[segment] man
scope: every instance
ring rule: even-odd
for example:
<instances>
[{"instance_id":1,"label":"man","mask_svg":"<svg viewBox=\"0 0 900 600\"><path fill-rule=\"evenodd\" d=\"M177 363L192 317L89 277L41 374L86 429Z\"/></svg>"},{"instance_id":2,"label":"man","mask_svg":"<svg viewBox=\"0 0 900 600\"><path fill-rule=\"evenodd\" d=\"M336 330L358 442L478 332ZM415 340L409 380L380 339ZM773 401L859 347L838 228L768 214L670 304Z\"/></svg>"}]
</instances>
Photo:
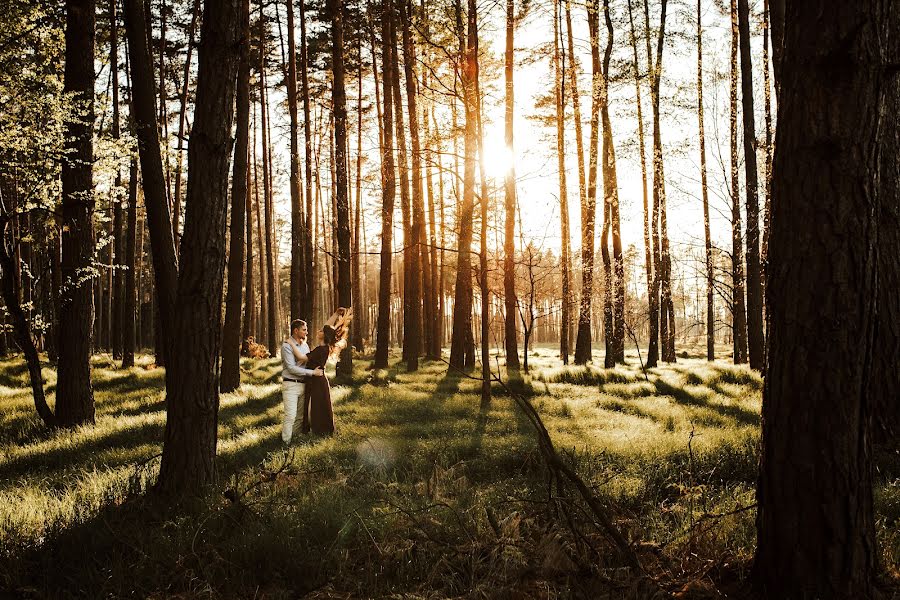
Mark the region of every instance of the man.
<instances>
[{"instance_id":1,"label":"man","mask_svg":"<svg viewBox=\"0 0 900 600\"><path fill-rule=\"evenodd\" d=\"M306 376L323 376L325 372L320 368L312 370L303 367L295 356L292 344L296 344L299 348L300 353L304 356L310 352L306 340L308 333L308 328L305 321L297 319L291 322L291 339L284 340L281 350L283 389L283 406L284 410L282 436L283 442L288 445L291 440L298 409L298 405L302 406L305 390Z\"/></svg>"}]
</instances>

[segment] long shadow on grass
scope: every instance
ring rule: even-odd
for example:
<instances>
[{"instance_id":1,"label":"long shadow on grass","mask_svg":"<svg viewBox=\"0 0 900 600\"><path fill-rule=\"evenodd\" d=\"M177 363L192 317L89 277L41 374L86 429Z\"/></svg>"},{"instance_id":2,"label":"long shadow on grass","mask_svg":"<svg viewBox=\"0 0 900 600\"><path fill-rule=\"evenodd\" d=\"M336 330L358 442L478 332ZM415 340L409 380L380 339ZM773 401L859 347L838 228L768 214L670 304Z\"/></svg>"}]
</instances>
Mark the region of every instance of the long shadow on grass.
<instances>
[{"instance_id":1,"label":"long shadow on grass","mask_svg":"<svg viewBox=\"0 0 900 600\"><path fill-rule=\"evenodd\" d=\"M4 360L0 361L0 386L12 388L27 388L29 385L27 365L23 360L16 359Z\"/></svg>"},{"instance_id":2,"label":"long shadow on grass","mask_svg":"<svg viewBox=\"0 0 900 600\"><path fill-rule=\"evenodd\" d=\"M658 379L654 382L658 395L672 397L677 404L706 408L718 412L724 416L744 425L759 425L760 415L754 411L738 406L711 402L707 399L694 393L683 387L671 384L662 379Z\"/></svg>"},{"instance_id":3,"label":"long shadow on grass","mask_svg":"<svg viewBox=\"0 0 900 600\"><path fill-rule=\"evenodd\" d=\"M324 554L306 551L309 542L303 534L313 525L302 524L283 527L258 508L252 511L242 504L221 504L214 498L187 506L171 506L152 496L133 496L122 504L108 503L94 516L81 523L49 532L42 545L3 549L0 559L0 597L21 597L25 590L40 590L41 597L194 597L199 594L221 597L252 597L264 590L288 597L300 597L325 583L326 569L320 568Z\"/></svg>"},{"instance_id":4,"label":"long shadow on grass","mask_svg":"<svg viewBox=\"0 0 900 600\"><path fill-rule=\"evenodd\" d=\"M98 437L79 439L70 444L63 443L53 448L11 457L0 465L0 481L7 481L11 483L15 479L25 476L33 478L40 474L47 474L55 472L64 473L74 468L90 470L93 466L104 467L115 467L132 464L134 460L132 450L140 446L161 443L164 426L163 422L144 422L131 427L120 427ZM122 450L120 459L105 455L102 462L96 460L98 454L108 450ZM70 435L64 432L58 435Z\"/></svg>"}]
</instances>

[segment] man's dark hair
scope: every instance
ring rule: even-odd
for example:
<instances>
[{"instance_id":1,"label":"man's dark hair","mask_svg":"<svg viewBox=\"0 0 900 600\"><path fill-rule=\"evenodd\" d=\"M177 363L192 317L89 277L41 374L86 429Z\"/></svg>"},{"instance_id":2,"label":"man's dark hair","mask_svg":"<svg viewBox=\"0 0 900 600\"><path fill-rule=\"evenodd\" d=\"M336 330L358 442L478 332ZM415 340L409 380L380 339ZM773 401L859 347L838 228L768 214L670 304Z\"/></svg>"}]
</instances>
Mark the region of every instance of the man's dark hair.
<instances>
[{"instance_id":1,"label":"man's dark hair","mask_svg":"<svg viewBox=\"0 0 900 600\"><path fill-rule=\"evenodd\" d=\"M291 322L290 327L290 333L292 334L295 329L301 328L307 325L308 324L304 321L299 319L296 319Z\"/></svg>"}]
</instances>

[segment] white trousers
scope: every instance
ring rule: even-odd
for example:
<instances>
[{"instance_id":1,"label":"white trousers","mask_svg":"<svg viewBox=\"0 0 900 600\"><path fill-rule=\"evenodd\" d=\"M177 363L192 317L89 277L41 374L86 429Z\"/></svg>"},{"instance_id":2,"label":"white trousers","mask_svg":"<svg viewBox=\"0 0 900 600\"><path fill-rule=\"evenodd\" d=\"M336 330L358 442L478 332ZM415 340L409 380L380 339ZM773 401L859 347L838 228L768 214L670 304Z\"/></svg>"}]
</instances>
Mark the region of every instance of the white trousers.
<instances>
[{"instance_id":1,"label":"white trousers","mask_svg":"<svg viewBox=\"0 0 900 600\"><path fill-rule=\"evenodd\" d=\"M282 438L285 443L290 443L295 425L297 420L302 420L302 413L298 414L302 409L305 392L305 383L284 381L282 394L283 398L283 417Z\"/></svg>"}]
</instances>

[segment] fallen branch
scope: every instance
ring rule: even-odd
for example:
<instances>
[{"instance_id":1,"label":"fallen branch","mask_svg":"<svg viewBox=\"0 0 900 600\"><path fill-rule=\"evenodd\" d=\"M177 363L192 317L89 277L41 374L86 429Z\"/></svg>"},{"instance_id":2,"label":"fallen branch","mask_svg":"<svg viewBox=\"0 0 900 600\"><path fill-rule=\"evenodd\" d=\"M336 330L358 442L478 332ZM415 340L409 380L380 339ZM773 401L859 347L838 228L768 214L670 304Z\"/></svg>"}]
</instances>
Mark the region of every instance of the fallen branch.
<instances>
[{"instance_id":1,"label":"fallen branch","mask_svg":"<svg viewBox=\"0 0 900 600\"><path fill-rule=\"evenodd\" d=\"M637 555L625 537L612 521L605 508L576 472L559 457L551 438L540 416L528 399L512 390L499 376L492 374L492 380L503 388L525 414L537 433L540 450L548 467L557 479L561 479L560 474L571 483L588 506L603 532L618 550L629 566L646 574ZM466 378L482 381L482 379L468 374L443 361Z\"/></svg>"}]
</instances>

